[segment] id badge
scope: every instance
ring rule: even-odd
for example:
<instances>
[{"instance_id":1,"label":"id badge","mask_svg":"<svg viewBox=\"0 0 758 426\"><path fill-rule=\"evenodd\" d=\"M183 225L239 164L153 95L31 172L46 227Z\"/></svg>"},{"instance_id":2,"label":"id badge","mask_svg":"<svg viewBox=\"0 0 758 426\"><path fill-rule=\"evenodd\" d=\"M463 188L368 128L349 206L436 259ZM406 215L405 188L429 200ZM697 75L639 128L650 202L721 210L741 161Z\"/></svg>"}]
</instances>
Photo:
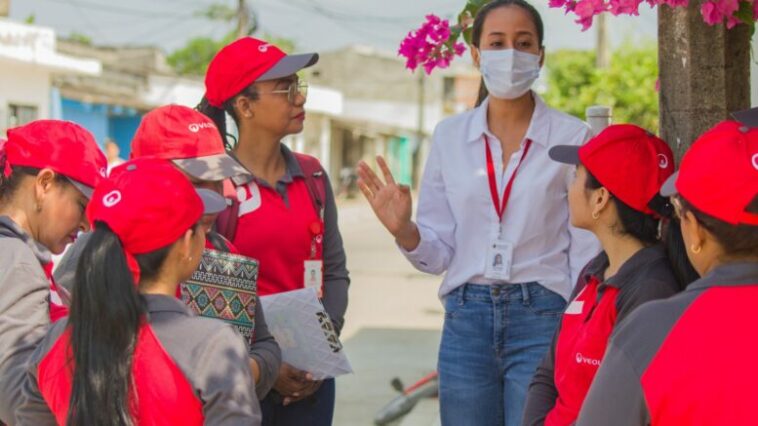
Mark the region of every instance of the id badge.
<instances>
[{"instance_id":1,"label":"id badge","mask_svg":"<svg viewBox=\"0 0 758 426\"><path fill-rule=\"evenodd\" d=\"M323 267L323 260L306 260L304 263L304 288L313 288L317 290L319 298L322 298Z\"/></svg>"},{"instance_id":2,"label":"id badge","mask_svg":"<svg viewBox=\"0 0 758 426\"><path fill-rule=\"evenodd\" d=\"M510 243L501 239L493 239L488 248L487 252L485 274L485 278L494 280L505 281L509 281L511 274L511 267L513 251L513 245Z\"/></svg>"}]
</instances>

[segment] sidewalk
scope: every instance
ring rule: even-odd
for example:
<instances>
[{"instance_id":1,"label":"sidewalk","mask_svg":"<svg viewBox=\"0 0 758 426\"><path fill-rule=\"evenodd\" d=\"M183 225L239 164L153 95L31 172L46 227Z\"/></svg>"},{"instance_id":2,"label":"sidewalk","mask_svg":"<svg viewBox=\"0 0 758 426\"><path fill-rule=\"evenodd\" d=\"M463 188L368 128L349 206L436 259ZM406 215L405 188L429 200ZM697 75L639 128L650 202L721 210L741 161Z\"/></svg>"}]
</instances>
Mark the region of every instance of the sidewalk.
<instances>
[{"instance_id":1,"label":"sidewalk","mask_svg":"<svg viewBox=\"0 0 758 426\"><path fill-rule=\"evenodd\" d=\"M355 373L337 379L337 399L334 426L355 426L372 425L375 413L398 394L390 386L391 378L398 377L407 385L418 380L435 369L444 311L436 295L441 278L418 272L407 262L397 249L391 237L380 224L364 200L357 199L339 203L340 224L348 259L348 267L351 273L350 301L342 340ZM437 399L423 401L405 418L395 424L399 426L429 426L438 424Z\"/></svg>"}]
</instances>

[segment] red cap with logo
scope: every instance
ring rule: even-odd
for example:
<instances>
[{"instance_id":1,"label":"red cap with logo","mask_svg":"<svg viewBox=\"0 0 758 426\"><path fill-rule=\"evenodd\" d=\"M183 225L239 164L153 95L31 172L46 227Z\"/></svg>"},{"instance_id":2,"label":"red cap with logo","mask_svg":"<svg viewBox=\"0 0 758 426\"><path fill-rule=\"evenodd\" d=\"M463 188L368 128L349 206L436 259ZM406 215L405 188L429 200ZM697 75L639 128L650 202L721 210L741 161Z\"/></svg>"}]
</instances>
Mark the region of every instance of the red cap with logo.
<instances>
[{"instance_id":1,"label":"red cap with logo","mask_svg":"<svg viewBox=\"0 0 758 426\"><path fill-rule=\"evenodd\" d=\"M224 102L238 94L245 88L257 81L274 80L292 75L303 69L314 65L318 60L318 54L314 53L291 55L287 55L279 48L265 41L250 37L243 37L222 48L214 57L208 67L205 80L206 92L205 96L210 105L220 108Z\"/></svg>"},{"instance_id":2,"label":"red cap with logo","mask_svg":"<svg viewBox=\"0 0 758 426\"><path fill-rule=\"evenodd\" d=\"M636 210L651 215L657 214L649 206L665 180L674 173L674 161L672 151L664 141L646 130L632 124L618 124L609 126L582 146L557 146L550 149L549 154L553 160L570 164L581 164L606 188L623 203Z\"/></svg>"},{"instance_id":3,"label":"red cap with logo","mask_svg":"<svg viewBox=\"0 0 758 426\"><path fill-rule=\"evenodd\" d=\"M93 227L97 221L105 222L118 237L123 246L129 267L135 277L135 283L139 283L139 268L134 256L154 251L172 244L199 221L202 215L220 212L226 208L226 202L222 196L210 190L194 188L187 178L168 161L155 158L141 158L126 162L112 170L109 177L97 187L87 209L87 217Z\"/></svg>"},{"instance_id":4,"label":"red cap with logo","mask_svg":"<svg viewBox=\"0 0 758 426\"><path fill-rule=\"evenodd\" d=\"M145 115L132 141L131 150L131 159L152 156L173 161L178 167L195 178L208 181L217 181L236 176L250 174L245 167L227 153L217 127L207 116L188 107L177 105L168 105L154 109Z\"/></svg>"},{"instance_id":5,"label":"red cap with logo","mask_svg":"<svg viewBox=\"0 0 758 426\"><path fill-rule=\"evenodd\" d=\"M661 195L670 196L678 193L698 210L717 219L733 225L744 224L758 226L758 214L746 211L751 202L758 196L758 128L752 128L735 121L723 121L700 136L683 156L680 169L675 175L669 178L661 190Z\"/></svg>"},{"instance_id":6,"label":"red cap with logo","mask_svg":"<svg viewBox=\"0 0 758 426\"><path fill-rule=\"evenodd\" d=\"M53 120L38 120L7 131L8 139L5 145L6 160L3 173L9 177L14 166L35 168L39 169L48 168L64 176L86 196L90 198L93 190L106 175L107 161L91 133L79 125L69 121Z\"/></svg>"}]
</instances>

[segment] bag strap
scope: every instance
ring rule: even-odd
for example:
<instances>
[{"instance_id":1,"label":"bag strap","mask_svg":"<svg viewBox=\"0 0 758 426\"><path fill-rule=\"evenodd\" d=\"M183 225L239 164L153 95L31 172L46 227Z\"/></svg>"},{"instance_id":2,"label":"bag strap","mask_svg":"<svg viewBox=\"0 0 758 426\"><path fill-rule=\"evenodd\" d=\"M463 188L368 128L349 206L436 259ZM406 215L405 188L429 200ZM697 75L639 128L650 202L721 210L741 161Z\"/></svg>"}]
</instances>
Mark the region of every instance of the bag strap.
<instances>
[{"instance_id":1,"label":"bag strap","mask_svg":"<svg viewBox=\"0 0 758 426\"><path fill-rule=\"evenodd\" d=\"M319 161L314 157L308 155L292 152L301 167L307 187L315 210L320 219L323 221L326 196L325 177L325 172ZM224 194L231 203L227 209L220 213L215 223L215 231L230 241L233 241L236 231L239 214L240 204L230 180L224 181Z\"/></svg>"},{"instance_id":2,"label":"bag strap","mask_svg":"<svg viewBox=\"0 0 758 426\"><path fill-rule=\"evenodd\" d=\"M325 172L319 160L314 157L304 154L293 152L302 170L306 185L307 186L315 209L320 219L323 221L326 196L325 179Z\"/></svg>"},{"instance_id":3,"label":"bag strap","mask_svg":"<svg viewBox=\"0 0 758 426\"><path fill-rule=\"evenodd\" d=\"M233 183L228 178L224 182L224 196L230 204L229 207L220 213L215 223L215 231L228 240L232 241L236 232L238 217L239 215L240 203L236 195Z\"/></svg>"}]
</instances>

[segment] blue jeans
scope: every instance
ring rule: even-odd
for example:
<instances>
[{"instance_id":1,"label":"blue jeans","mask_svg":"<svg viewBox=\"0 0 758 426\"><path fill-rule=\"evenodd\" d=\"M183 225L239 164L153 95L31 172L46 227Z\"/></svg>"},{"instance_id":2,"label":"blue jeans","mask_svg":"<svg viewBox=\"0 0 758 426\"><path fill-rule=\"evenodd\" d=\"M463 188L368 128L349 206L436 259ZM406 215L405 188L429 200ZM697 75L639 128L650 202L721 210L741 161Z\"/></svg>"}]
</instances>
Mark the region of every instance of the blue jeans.
<instances>
[{"instance_id":1,"label":"blue jeans","mask_svg":"<svg viewBox=\"0 0 758 426\"><path fill-rule=\"evenodd\" d=\"M521 426L526 391L537 366L548 349L566 301L559 295L536 283L520 284L486 285L466 284L445 296L445 318L439 357L440 411L443 426Z\"/></svg>"},{"instance_id":2,"label":"blue jeans","mask_svg":"<svg viewBox=\"0 0 758 426\"><path fill-rule=\"evenodd\" d=\"M261 402L262 415L263 419L262 426L332 426L335 402L335 379L329 379L324 381L319 389L310 397L284 407L281 402L281 397L273 391Z\"/></svg>"}]
</instances>

